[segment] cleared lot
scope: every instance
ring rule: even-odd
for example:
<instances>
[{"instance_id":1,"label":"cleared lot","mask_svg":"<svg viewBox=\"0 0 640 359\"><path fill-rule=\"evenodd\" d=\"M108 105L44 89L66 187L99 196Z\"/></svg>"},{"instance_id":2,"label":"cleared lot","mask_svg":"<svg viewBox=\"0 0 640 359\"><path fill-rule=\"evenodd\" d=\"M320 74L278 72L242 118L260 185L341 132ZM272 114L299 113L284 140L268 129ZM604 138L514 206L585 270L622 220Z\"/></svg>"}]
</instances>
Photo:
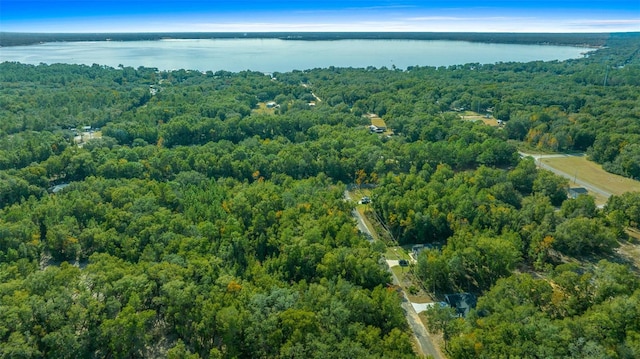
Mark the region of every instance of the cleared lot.
<instances>
[{"instance_id":1,"label":"cleared lot","mask_svg":"<svg viewBox=\"0 0 640 359\"><path fill-rule=\"evenodd\" d=\"M619 195L626 192L636 191L640 191L640 182L624 177L607 172L601 168L602 166L594 162L587 160L586 156L567 156L564 157L540 158L540 162L547 165L552 168L567 174L572 187L574 178L579 181L581 181L615 195Z\"/></svg>"}]
</instances>

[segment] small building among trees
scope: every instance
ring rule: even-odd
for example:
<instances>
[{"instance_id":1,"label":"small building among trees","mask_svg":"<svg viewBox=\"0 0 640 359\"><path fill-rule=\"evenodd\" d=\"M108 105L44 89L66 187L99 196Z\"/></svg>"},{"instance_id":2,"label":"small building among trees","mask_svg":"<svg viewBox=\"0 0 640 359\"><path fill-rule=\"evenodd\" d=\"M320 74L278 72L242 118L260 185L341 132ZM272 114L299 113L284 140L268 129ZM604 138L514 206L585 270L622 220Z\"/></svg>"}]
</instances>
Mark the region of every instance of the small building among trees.
<instances>
[{"instance_id":1,"label":"small building among trees","mask_svg":"<svg viewBox=\"0 0 640 359\"><path fill-rule=\"evenodd\" d=\"M445 301L450 307L455 309L457 316L462 317L466 317L472 308L476 308L477 300L476 296L470 293L459 293L457 294L449 294L445 295Z\"/></svg>"},{"instance_id":2,"label":"small building among trees","mask_svg":"<svg viewBox=\"0 0 640 359\"><path fill-rule=\"evenodd\" d=\"M568 193L568 197L572 199L576 199L578 197L583 195L587 195L588 193L587 189L586 189L582 187L577 187L575 188L569 188Z\"/></svg>"}]
</instances>

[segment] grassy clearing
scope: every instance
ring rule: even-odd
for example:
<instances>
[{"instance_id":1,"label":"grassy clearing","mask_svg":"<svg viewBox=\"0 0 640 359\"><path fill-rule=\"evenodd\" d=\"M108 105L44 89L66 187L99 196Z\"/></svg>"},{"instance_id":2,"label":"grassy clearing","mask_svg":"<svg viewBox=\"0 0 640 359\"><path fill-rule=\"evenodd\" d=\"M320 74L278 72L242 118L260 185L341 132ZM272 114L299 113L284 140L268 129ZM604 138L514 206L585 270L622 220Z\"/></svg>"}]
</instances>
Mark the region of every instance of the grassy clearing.
<instances>
[{"instance_id":1,"label":"grassy clearing","mask_svg":"<svg viewBox=\"0 0 640 359\"><path fill-rule=\"evenodd\" d=\"M406 251L402 248L397 246L393 247L387 247L387 252L386 250L385 256L387 259L396 260L404 259L409 261L410 257Z\"/></svg>"},{"instance_id":2,"label":"grassy clearing","mask_svg":"<svg viewBox=\"0 0 640 359\"><path fill-rule=\"evenodd\" d=\"M92 131L90 132L83 132L74 138L75 143L80 147L89 140L102 138L102 134L101 131Z\"/></svg>"},{"instance_id":3,"label":"grassy clearing","mask_svg":"<svg viewBox=\"0 0 640 359\"><path fill-rule=\"evenodd\" d=\"M405 251L406 253L410 253L414 250L413 249L414 244L404 244L403 246L402 244L403 251Z\"/></svg>"},{"instance_id":4,"label":"grassy clearing","mask_svg":"<svg viewBox=\"0 0 640 359\"><path fill-rule=\"evenodd\" d=\"M398 250L399 256L403 259L407 260L411 262L411 258L408 252L404 248L400 247Z\"/></svg>"},{"instance_id":5,"label":"grassy clearing","mask_svg":"<svg viewBox=\"0 0 640 359\"><path fill-rule=\"evenodd\" d=\"M549 158L544 158L540 160L549 166L569 174L573 173L576 178L603 190L612 193L616 195L620 195L626 192L636 191L640 191L640 182L624 177L607 172L600 165L588 160L585 156L567 156L569 157Z\"/></svg>"},{"instance_id":6,"label":"grassy clearing","mask_svg":"<svg viewBox=\"0 0 640 359\"><path fill-rule=\"evenodd\" d=\"M426 294L413 295L407 294L406 296L409 301L413 303L432 303L435 301L434 300L430 295ZM421 292L423 292L422 289Z\"/></svg>"},{"instance_id":7,"label":"grassy clearing","mask_svg":"<svg viewBox=\"0 0 640 359\"><path fill-rule=\"evenodd\" d=\"M392 267L391 268L392 272L395 274L401 284L404 284L406 272L408 272L408 268L403 267L399 266L394 266Z\"/></svg>"},{"instance_id":8,"label":"grassy clearing","mask_svg":"<svg viewBox=\"0 0 640 359\"><path fill-rule=\"evenodd\" d=\"M397 252L397 250L393 250L397 247L387 247L385 254L385 258L391 260L397 260L401 259L401 258Z\"/></svg>"},{"instance_id":9,"label":"grassy clearing","mask_svg":"<svg viewBox=\"0 0 640 359\"><path fill-rule=\"evenodd\" d=\"M257 108L253 109L252 112L252 113L257 114L266 114L271 115L275 114L275 108L267 108L266 103L262 102L260 102L257 104Z\"/></svg>"},{"instance_id":10,"label":"grassy clearing","mask_svg":"<svg viewBox=\"0 0 640 359\"><path fill-rule=\"evenodd\" d=\"M487 125L495 127L499 127L497 120L491 116L487 117L486 115L482 115L476 112L472 111L465 111L460 114L461 119L465 120L466 121L481 121Z\"/></svg>"},{"instance_id":11,"label":"grassy clearing","mask_svg":"<svg viewBox=\"0 0 640 359\"><path fill-rule=\"evenodd\" d=\"M371 118L371 124L377 127L382 127L386 128L386 124L384 120L381 118L376 116Z\"/></svg>"},{"instance_id":12,"label":"grassy clearing","mask_svg":"<svg viewBox=\"0 0 640 359\"><path fill-rule=\"evenodd\" d=\"M366 196L370 197L372 193L372 189L360 188L361 189L356 188L355 189L349 192L349 193L351 197L354 201L359 201L362 197Z\"/></svg>"}]
</instances>

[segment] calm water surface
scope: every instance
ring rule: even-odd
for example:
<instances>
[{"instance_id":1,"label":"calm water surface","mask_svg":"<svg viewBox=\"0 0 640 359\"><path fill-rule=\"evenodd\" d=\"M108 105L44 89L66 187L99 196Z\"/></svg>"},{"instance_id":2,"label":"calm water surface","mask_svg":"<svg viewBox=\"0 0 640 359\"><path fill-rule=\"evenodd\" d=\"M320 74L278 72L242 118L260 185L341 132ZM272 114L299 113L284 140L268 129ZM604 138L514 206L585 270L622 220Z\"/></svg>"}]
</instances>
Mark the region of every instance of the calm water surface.
<instances>
[{"instance_id":1,"label":"calm water surface","mask_svg":"<svg viewBox=\"0 0 640 359\"><path fill-rule=\"evenodd\" d=\"M537 60L563 60L582 57L589 49L577 47L541 45L488 44L453 41L397 40L292 41L272 39L199 39L195 40L176 40L113 42L63 42L0 48L0 61L15 61L31 64L48 63L97 64L111 66L153 67L163 70L185 69L205 71L227 70L235 72L245 70L268 72L283 72L333 66L361 68L371 66L405 69L409 66L445 66L468 63L525 62Z\"/></svg>"}]
</instances>

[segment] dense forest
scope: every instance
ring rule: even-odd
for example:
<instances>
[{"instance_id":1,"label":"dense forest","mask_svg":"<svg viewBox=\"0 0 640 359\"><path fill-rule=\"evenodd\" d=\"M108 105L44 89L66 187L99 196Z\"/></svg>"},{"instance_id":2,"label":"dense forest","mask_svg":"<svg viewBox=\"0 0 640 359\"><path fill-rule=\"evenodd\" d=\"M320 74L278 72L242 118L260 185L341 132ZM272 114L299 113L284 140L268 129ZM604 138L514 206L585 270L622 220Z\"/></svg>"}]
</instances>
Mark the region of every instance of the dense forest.
<instances>
[{"instance_id":1,"label":"dense forest","mask_svg":"<svg viewBox=\"0 0 640 359\"><path fill-rule=\"evenodd\" d=\"M531 158L519 158L517 147L549 151L583 151L609 171L640 179L640 38L636 33L609 37L605 46L582 59L554 62L472 64L444 67L314 69L289 73L165 71L150 68L0 63L0 358L120 358L143 357L204 358L415 358L399 294L387 285L392 279L380 259L385 250L385 241L368 242L357 229L351 213L355 204L343 198L347 185L367 183L373 188L370 212L399 244L428 244L412 269L426 290L438 294L461 291L479 294L478 306L465 319L453 317L446 307L429 310L430 327L443 332L446 354L453 358L539 357L632 358L640 357L640 284L637 267L618 256L617 245L632 242L629 230L640 230L640 192L611 197L602 209L589 196L567 199L567 180L537 167ZM465 107L504 121L503 128L461 120L457 110ZM383 117L394 136L369 132L370 113ZM93 139L79 140L83 127Z\"/></svg>"}]
</instances>

